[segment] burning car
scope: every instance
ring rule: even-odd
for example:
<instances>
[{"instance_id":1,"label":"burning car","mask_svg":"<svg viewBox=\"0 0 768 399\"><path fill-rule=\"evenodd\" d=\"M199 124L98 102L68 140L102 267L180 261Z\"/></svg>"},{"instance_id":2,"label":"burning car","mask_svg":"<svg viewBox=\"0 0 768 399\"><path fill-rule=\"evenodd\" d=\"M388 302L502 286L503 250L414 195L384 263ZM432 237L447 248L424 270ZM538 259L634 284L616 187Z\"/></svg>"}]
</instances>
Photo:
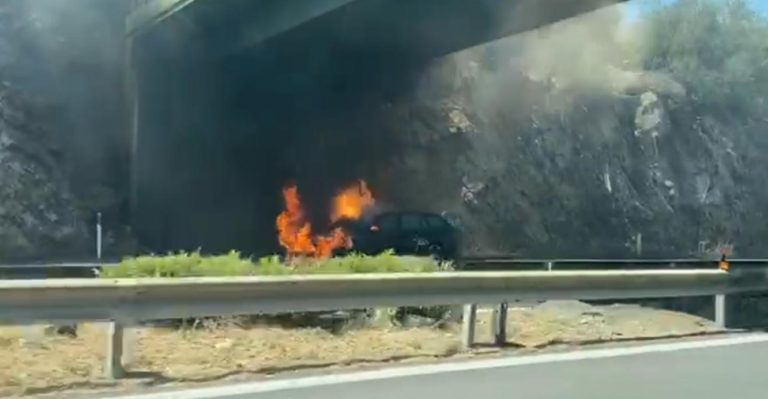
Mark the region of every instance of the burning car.
<instances>
[{"instance_id":1,"label":"burning car","mask_svg":"<svg viewBox=\"0 0 768 399\"><path fill-rule=\"evenodd\" d=\"M390 249L400 255L433 256L440 259L456 259L459 249L459 229L445 217L439 214L417 211L373 212L375 200L365 181L360 180L355 184L339 191L333 199L329 217L330 224L324 233L316 233L306 218L296 185L288 185L283 191L285 209L275 218L279 244L286 250L286 257L309 257L322 258L354 252L374 255Z\"/></svg>"},{"instance_id":2,"label":"burning car","mask_svg":"<svg viewBox=\"0 0 768 399\"><path fill-rule=\"evenodd\" d=\"M370 219L341 220L333 224L333 228L341 228L350 238L351 242L349 248L339 249L335 254L343 254L350 251L373 255L390 249L399 255L433 256L439 259L451 260L457 258L460 246L460 232L457 228L441 215L427 212L415 211L395 211L379 213Z\"/></svg>"}]
</instances>

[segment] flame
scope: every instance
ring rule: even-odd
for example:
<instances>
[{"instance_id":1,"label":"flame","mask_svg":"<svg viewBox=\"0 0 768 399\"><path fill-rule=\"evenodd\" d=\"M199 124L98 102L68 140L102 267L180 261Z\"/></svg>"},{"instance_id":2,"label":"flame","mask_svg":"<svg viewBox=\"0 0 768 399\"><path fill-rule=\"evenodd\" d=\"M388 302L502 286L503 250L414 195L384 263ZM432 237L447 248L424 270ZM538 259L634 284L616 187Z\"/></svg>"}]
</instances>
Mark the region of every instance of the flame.
<instances>
[{"instance_id":1,"label":"flame","mask_svg":"<svg viewBox=\"0 0 768 399\"><path fill-rule=\"evenodd\" d=\"M335 228L327 235L320 235L314 237L316 251L313 255L319 258L328 258L332 256L334 250L341 248L351 248L352 245L350 237L340 228Z\"/></svg>"},{"instance_id":2,"label":"flame","mask_svg":"<svg viewBox=\"0 0 768 399\"><path fill-rule=\"evenodd\" d=\"M284 198L285 210L278 215L276 221L276 225L278 232L278 238L280 245L287 249L291 255L306 254L314 253L316 249L312 241L310 223L306 221L296 186L289 186L284 188L282 193Z\"/></svg>"},{"instance_id":3,"label":"flame","mask_svg":"<svg viewBox=\"0 0 768 399\"><path fill-rule=\"evenodd\" d=\"M307 221L298 192L298 188L294 185L289 185L282 190L285 209L275 218L279 244L284 248L289 257L306 256L320 258L327 258L332 256L334 250L342 248L351 248L351 238L340 228L335 228L325 235L319 234L313 235L311 224ZM360 180L356 185L348 187L342 190L333 198L330 216L330 221L335 222L342 219L353 220L359 219L367 208L373 205L375 201L365 181Z\"/></svg>"},{"instance_id":4,"label":"flame","mask_svg":"<svg viewBox=\"0 0 768 399\"><path fill-rule=\"evenodd\" d=\"M364 210L374 205L375 201L371 192L368 188L365 181L360 180L357 185L346 188L334 197L333 204L333 209L330 221L335 222L342 219L356 220L361 217Z\"/></svg>"}]
</instances>

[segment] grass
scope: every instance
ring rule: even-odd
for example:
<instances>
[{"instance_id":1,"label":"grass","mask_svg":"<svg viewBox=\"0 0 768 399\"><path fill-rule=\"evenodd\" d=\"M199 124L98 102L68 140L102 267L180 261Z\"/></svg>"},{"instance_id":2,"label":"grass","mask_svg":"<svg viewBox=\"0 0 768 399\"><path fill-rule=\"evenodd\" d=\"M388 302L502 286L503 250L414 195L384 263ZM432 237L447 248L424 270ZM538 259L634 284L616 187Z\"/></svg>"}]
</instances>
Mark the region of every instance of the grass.
<instances>
[{"instance_id":1,"label":"grass","mask_svg":"<svg viewBox=\"0 0 768 399\"><path fill-rule=\"evenodd\" d=\"M129 371L142 373L147 379L139 381L127 379L116 382L105 381L101 378L106 340L103 325L87 323L81 325L75 338L46 335L43 326L0 327L0 397L46 393L63 397L63 390L70 388L103 388L105 384L121 384L127 391L148 384L212 381L240 374L270 375L283 371L374 363L382 364L400 360L451 356L459 352L460 325L452 324L443 329L431 328L384 328L373 326L349 329L338 335L318 328L283 328L273 325L240 326L236 324L218 324L212 328L185 330L146 326L134 327L126 330L125 362ZM510 307L507 323L508 344L529 351L556 345L581 345L609 341L693 335L720 331L711 321L681 313L634 307L579 307L555 305L528 309ZM481 312L478 316L477 342L482 343L493 342L491 313ZM478 349L476 353L496 353L499 349Z\"/></svg>"},{"instance_id":2,"label":"grass","mask_svg":"<svg viewBox=\"0 0 768 399\"><path fill-rule=\"evenodd\" d=\"M343 257L324 259L296 259L284 264L277 256L261 258L255 261L241 256L240 252L232 251L224 255L206 256L196 252L182 252L161 256L151 255L125 259L116 266L102 269L102 278L188 277L255 276L265 276L303 274L351 274L364 273L433 272L452 269L449 264L441 264L428 257L405 257L395 256L391 250L374 256L354 254Z\"/></svg>"},{"instance_id":3,"label":"grass","mask_svg":"<svg viewBox=\"0 0 768 399\"><path fill-rule=\"evenodd\" d=\"M425 273L452 269L450 264L439 263L429 257L395 256L391 250L374 256L355 254L329 259L294 259L285 264L276 256L261 258L255 261L243 257L236 250L223 255L206 256L196 252L182 252L161 256L151 255L125 259L116 266L104 268L101 273L101 278L141 278L164 277L176 278L191 277L260 276L323 274L397 273L402 272ZM448 314L448 307L409 307L397 309L395 319L389 321L396 323L408 313L441 319ZM315 312L308 313L289 313L289 317L302 319L308 325L322 325ZM219 323L221 318L187 320L175 320L183 327L190 323L195 327L209 322ZM276 321L282 319L284 315L261 315L260 320Z\"/></svg>"},{"instance_id":4,"label":"grass","mask_svg":"<svg viewBox=\"0 0 768 399\"><path fill-rule=\"evenodd\" d=\"M429 328L395 329L364 328L336 334L315 328L293 328L289 329L266 325L244 328L232 325L191 331L181 331L165 328L137 327L126 330L125 362L128 370L145 375L139 385L181 382L205 382L239 374L273 374L280 371L394 361L399 359L445 357L459 352L458 330L442 330ZM101 378L106 341L103 326L96 324L82 324L77 338L49 336L37 331L36 337L28 337L23 328L0 326L0 397L47 393L55 397L64 396L62 391L73 388L99 389L116 384L128 390L137 388L137 382L129 378L115 382L105 381ZM72 392L71 397L84 396L84 392ZM25 327L29 330L43 327Z\"/></svg>"}]
</instances>

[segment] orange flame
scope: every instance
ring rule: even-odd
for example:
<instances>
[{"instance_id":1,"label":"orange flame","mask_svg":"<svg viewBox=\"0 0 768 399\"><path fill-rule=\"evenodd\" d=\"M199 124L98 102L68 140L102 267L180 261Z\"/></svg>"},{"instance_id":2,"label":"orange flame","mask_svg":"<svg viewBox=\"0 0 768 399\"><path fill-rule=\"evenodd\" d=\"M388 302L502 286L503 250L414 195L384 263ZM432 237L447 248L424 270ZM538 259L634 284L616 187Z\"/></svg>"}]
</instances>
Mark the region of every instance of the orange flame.
<instances>
[{"instance_id":1,"label":"orange flame","mask_svg":"<svg viewBox=\"0 0 768 399\"><path fill-rule=\"evenodd\" d=\"M314 253L316 249L312 241L310 224L306 221L296 186L288 186L283 189L283 195L285 206L285 210L278 215L276 221L276 225L278 232L278 238L280 245L288 249L290 255L307 254Z\"/></svg>"},{"instance_id":2,"label":"orange flame","mask_svg":"<svg viewBox=\"0 0 768 399\"><path fill-rule=\"evenodd\" d=\"M287 255L291 257L302 256L325 258L332 256L334 250L342 248L351 248L351 240L341 228L334 229L326 235L313 235L311 225L307 220L295 184L283 188L283 194L285 209L275 218L279 244L286 249ZM360 218L365 209L373 205L375 201L364 180L353 186L349 187L341 191L333 198L330 219L333 222L343 219L355 220Z\"/></svg>"},{"instance_id":3,"label":"orange flame","mask_svg":"<svg viewBox=\"0 0 768 399\"><path fill-rule=\"evenodd\" d=\"M335 222L342 219L356 220L361 217L364 210L374 205L375 201L372 194L368 188L365 181L361 180L357 185L346 188L334 197L333 204L333 208L330 221Z\"/></svg>"}]
</instances>

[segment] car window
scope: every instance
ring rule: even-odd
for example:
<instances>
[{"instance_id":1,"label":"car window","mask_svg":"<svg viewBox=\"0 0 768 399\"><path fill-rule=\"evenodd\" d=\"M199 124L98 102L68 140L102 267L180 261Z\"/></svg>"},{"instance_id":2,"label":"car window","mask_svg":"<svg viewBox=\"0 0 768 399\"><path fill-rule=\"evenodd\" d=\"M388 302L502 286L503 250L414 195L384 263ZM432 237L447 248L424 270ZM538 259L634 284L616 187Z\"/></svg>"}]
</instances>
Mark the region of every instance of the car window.
<instances>
[{"instance_id":1,"label":"car window","mask_svg":"<svg viewBox=\"0 0 768 399\"><path fill-rule=\"evenodd\" d=\"M377 219L376 225L379 227L379 231L386 232L391 232L397 230L397 224L396 226L397 220L395 215L383 215Z\"/></svg>"},{"instance_id":2,"label":"car window","mask_svg":"<svg viewBox=\"0 0 768 399\"><path fill-rule=\"evenodd\" d=\"M442 218L438 216L432 215L427 217L427 226L432 229L443 229L448 227L448 225L446 221Z\"/></svg>"},{"instance_id":3,"label":"car window","mask_svg":"<svg viewBox=\"0 0 768 399\"><path fill-rule=\"evenodd\" d=\"M424 227L423 218L420 214L405 214L401 216L401 224L403 230L418 230Z\"/></svg>"}]
</instances>

